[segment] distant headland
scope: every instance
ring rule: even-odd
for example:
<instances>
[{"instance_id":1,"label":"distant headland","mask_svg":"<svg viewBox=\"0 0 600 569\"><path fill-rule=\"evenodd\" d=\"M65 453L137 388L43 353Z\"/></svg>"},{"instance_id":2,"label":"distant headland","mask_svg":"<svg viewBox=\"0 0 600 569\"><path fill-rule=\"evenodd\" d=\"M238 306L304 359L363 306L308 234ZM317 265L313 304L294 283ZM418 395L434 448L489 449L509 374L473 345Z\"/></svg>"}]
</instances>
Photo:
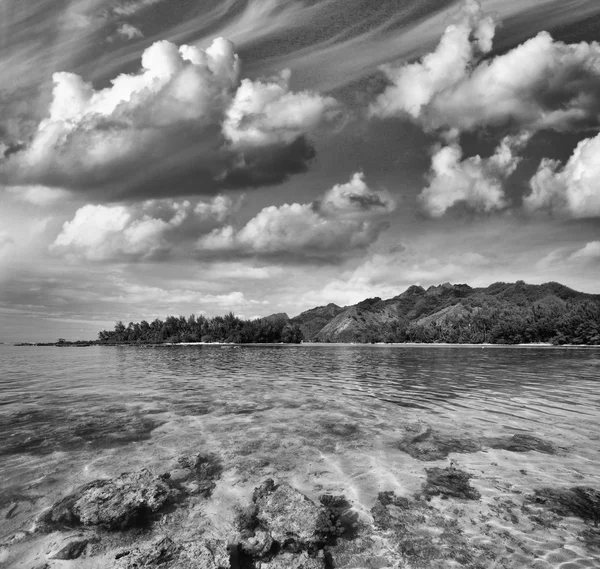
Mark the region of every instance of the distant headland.
<instances>
[{"instance_id":1,"label":"distant headland","mask_svg":"<svg viewBox=\"0 0 600 569\"><path fill-rule=\"evenodd\" d=\"M391 299L370 298L351 306L341 307L333 303L308 310L290 319L285 312L253 320L244 320L231 313L210 318L203 316L167 316L165 320L131 322L127 325L118 320L113 330L100 330L97 340L88 342L68 342L62 339L49 345L69 347L84 347L89 345L203 343L291 343L312 342L336 343L404 343L493 344L507 344L600 345L600 296L579 292L556 282L534 285L519 281L515 283L497 282L485 288L473 288L466 284L443 284L426 288L414 285Z\"/></svg>"}]
</instances>

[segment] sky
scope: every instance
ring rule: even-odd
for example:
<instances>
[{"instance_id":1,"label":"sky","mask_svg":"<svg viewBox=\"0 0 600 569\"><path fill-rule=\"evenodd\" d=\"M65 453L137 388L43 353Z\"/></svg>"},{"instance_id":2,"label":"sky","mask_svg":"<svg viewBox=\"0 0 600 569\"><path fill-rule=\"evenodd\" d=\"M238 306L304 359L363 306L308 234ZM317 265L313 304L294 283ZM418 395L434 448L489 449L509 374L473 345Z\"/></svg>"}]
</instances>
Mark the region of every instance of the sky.
<instances>
[{"instance_id":1,"label":"sky","mask_svg":"<svg viewBox=\"0 0 600 569\"><path fill-rule=\"evenodd\" d=\"M349 305L370 297L391 298L415 283L425 287L446 282L485 286L498 281L559 282L585 292L600 293L600 4L595 0L192 0L0 0L0 342L92 339L119 320L126 322L175 315L234 313L248 319L286 311L291 316L321 304Z\"/></svg>"}]
</instances>

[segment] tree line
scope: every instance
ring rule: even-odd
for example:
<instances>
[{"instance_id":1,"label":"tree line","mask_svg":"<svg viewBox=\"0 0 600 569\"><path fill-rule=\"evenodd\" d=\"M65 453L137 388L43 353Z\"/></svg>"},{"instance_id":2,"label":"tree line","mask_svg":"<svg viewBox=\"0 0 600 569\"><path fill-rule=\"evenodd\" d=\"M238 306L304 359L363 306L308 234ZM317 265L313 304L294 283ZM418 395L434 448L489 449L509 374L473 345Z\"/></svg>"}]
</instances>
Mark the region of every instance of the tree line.
<instances>
[{"instance_id":1,"label":"tree line","mask_svg":"<svg viewBox=\"0 0 600 569\"><path fill-rule=\"evenodd\" d=\"M152 343L207 342L254 343L299 343L304 339L299 327L282 318L265 318L253 320L244 320L237 317L231 312L227 315L208 318L202 315L198 316L193 314L187 318L183 316L168 316L165 320L157 319L151 322L144 320L138 323L130 322L127 326L120 320L115 325L114 330L104 330L99 332L98 341L102 343L131 343L135 344Z\"/></svg>"}]
</instances>

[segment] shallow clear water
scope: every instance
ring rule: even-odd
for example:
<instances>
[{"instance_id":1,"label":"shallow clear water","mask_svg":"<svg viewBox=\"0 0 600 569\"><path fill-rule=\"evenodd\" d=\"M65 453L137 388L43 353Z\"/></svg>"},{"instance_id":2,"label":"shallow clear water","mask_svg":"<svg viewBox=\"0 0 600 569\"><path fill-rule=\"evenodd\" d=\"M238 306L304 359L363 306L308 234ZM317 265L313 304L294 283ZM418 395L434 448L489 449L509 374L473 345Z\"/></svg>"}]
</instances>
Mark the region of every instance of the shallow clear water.
<instances>
[{"instance_id":1,"label":"shallow clear water","mask_svg":"<svg viewBox=\"0 0 600 569\"><path fill-rule=\"evenodd\" d=\"M0 346L0 534L2 538L32 522L36 514L62 494L85 481L145 466L160 472L176 457L191 452L215 452L226 468L216 495L221 513L248 498L252 487L268 476L288 481L312 498L325 491L345 493L365 519L379 491L391 489L404 496L417 492L424 480L424 467L454 463L478 475L473 482L488 502L510 493L525 494L540 486L586 485L600 489L600 351L592 349L408 346L303 345L299 346L259 346L97 347L73 348ZM408 433L427 428L465 438L529 433L552 443L560 450L556 455L495 450L453 455L435 463L424 463L398 450L398 442ZM19 505L10 519L1 512ZM541 559L554 549L542 547ZM577 553L590 562L596 556Z\"/></svg>"}]
</instances>

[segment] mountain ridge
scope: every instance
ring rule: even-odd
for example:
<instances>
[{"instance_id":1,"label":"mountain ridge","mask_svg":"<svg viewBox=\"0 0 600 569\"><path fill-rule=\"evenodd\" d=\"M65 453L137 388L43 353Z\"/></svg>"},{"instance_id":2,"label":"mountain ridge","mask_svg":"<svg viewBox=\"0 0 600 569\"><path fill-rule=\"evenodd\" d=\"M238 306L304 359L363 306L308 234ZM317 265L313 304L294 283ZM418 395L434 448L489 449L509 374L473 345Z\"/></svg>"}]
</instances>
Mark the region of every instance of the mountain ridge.
<instances>
[{"instance_id":1,"label":"mountain ridge","mask_svg":"<svg viewBox=\"0 0 600 569\"><path fill-rule=\"evenodd\" d=\"M550 342L560 343L575 332L565 329L578 323L569 320L587 320L589 330L580 330L578 335L586 337L584 343L600 343L600 314L577 314L586 302L591 303L586 312L600 310L600 295L583 293L556 282L533 285L518 281L514 283L497 282L485 287L472 287L467 284L445 283L424 288L414 284L397 296L384 300L378 297L366 299L354 305L342 307L333 304L308 310L290 319L288 323L299 326L306 341L327 342L434 342L471 343L492 342L497 343Z\"/></svg>"}]
</instances>

